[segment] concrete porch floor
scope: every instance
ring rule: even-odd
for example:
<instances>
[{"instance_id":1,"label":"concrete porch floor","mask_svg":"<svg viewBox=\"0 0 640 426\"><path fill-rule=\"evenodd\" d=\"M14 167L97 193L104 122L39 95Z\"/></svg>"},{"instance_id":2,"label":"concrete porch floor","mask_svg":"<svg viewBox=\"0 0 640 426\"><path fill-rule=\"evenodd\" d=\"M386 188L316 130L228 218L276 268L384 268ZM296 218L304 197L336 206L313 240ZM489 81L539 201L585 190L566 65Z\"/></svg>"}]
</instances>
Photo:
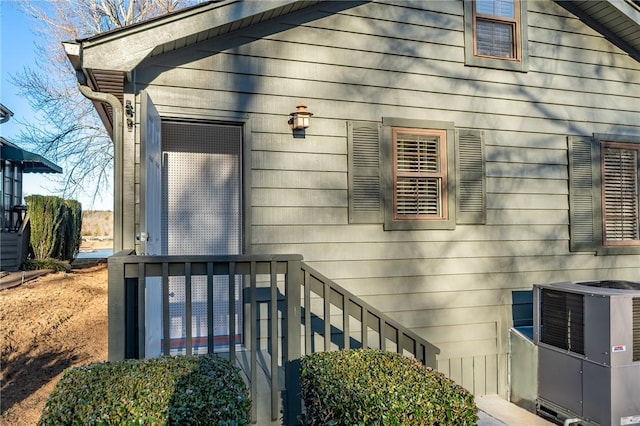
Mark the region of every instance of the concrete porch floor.
<instances>
[{"instance_id":1,"label":"concrete porch floor","mask_svg":"<svg viewBox=\"0 0 640 426\"><path fill-rule=\"evenodd\" d=\"M479 409L479 417L478 426L550 426L554 424L510 402L503 399L496 395L485 396L477 397L475 401Z\"/></svg>"}]
</instances>

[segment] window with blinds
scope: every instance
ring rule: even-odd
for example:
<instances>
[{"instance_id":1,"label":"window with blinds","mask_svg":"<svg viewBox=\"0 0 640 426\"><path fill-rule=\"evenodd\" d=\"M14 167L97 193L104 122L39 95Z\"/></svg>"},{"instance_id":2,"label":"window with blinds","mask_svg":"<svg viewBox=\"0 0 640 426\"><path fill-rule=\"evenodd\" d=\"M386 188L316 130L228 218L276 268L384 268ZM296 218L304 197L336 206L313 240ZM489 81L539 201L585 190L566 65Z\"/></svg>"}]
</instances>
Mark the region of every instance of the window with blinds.
<instances>
[{"instance_id":1,"label":"window with blinds","mask_svg":"<svg viewBox=\"0 0 640 426\"><path fill-rule=\"evenodd\" d=\"M519 16L520 5L518 0L475 0L473 10L474 48L475 55L501 59L520 60L520 47L518 42L520 29Z\"/></svg>"},{"instance_id":2,"label":"window with blinds","mask_svg":"<svg viewBox=\"0 0 640 426\"><path fill-rule=\"evenodd\" d=\"M640 244L640 201L639 194L640 172L639 145L610 142L602 142L601 146L602 154L602 194L603 216L603 237L605 245Z\"/></svg>"},{"instance_id":3,"label":"window with blinds","mask_svg":"<svg viewBox=\"0 0 640 426\"><path fill-rule=\"evenodd\" d=\"M447 217L446 146L446 131L436 130L396 128L392 131L393 144L394 184L393 204L394 208L394 219L432 219L441 220Z\"/></svg>"}]
</instances>

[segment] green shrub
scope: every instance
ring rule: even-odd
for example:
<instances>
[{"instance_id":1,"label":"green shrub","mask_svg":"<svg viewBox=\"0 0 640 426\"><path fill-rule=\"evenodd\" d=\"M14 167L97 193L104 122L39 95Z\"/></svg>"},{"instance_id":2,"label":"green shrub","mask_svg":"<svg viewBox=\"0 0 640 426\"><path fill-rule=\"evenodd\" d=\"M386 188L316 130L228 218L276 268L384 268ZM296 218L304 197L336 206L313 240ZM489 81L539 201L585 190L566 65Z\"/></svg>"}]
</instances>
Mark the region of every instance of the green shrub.
<instances>
[{"instance_id":1,"label":"green shrub","mask_svg":"<svg viewBox=\"0 0 640 426\"><path fill-rule=\"evenodd\" d=\"M77 255L81 241L82 213L81 204L75 200L66 200L53 196L32 195L24 198L27 203L31 227L30 242L33 253L36 260L43 260L52 258L71 261Z\"/></svg>"},{"instance_id":2,"label":"green shrub","mask_svg":"<svg viewBox=\"0 0 640 426\"><path fill-rule=\"evenodd\" d=\"M66 209L64 205L64 200L58 197L37 195L32 195L24 198L28 206L28 211L31 227L30 242L35 259L40 260L57 257L60 245L59 240L61 229L64 229L64 224L66 213Z\"/></svg>"},{"instance_id":3,"label":"green shrub","mask_svg":"<svg viewBox=\"0 0 640 426\"><path fill-rule=\"evenodd\" d=\"M306 408L302 420L305 425L473 425L477 422L477 408L472 394L437 371L423 366L416 360L395 353L373 350L346 350L311 354L301 359L301 393Z\"/></svg>"},{"instance_id":4,"label":"green shrub","mask_svg":"<svg viewBox=\"0 0 640 426\"><path fill-rule=\"evenodd\" d=\"M48 399L38 425L179 425L245 425L250 423L250 402L246 385L239 374L239 370L228 361L215 355L197 356L166 357L154 359L98 363L67 370Z\"/></svg>"},{"instance_id":5,"label":"green shrub","mask_svg":"<svg viewBox=\"0 0 640 426\"><path fill-rule=\"evenodd\" d=\"M65 200L64 204L66 211L64 225L61 230L60 243L60 249L57 258L70 261L73 260L79 251L82 237L82 207L81 203L75 200Z\"/></svg>"}]
</instances>

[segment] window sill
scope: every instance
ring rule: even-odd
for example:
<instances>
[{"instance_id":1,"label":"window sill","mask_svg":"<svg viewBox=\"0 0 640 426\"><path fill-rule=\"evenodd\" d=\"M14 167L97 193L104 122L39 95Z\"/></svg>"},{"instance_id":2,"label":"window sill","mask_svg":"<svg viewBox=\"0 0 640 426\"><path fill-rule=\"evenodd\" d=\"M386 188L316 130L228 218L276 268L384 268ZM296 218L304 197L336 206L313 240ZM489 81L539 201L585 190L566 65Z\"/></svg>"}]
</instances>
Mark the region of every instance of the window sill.
<instances>
[{"instance_id":1,"label":"window sill","mask_svg":"<svg viewBox=\"0 0 640 426\"><path fill-rule=\"evenodd\" d=\"M596 249L596 255L640 255L640 246L636 245L631 245L627 246L614 246L600 247Z\"/></svg>"},{"instance_id":2,"label":"window sill","mask_svg":"<svg viewBox=\"0 0 640 426\"><path fill-rule=\"evenodd\" d=\"M528 71L528 61L525 59L521 60L503 59L477 56L473 55L467 55L465 59L465 66L486 68L510 71L527 73Z\"/></svg>"},{"instance_id":3,"label":"window sill","mask_svg":"<svg viewBox=\"0 0 640 426\"><path fill-rule=\"evenodd\" d=\"M384 225L384 231L409 230L455 230L456 225L454 220L449 219L445 220L390 220L386 219Z\"/></svg>"}]
</instances>

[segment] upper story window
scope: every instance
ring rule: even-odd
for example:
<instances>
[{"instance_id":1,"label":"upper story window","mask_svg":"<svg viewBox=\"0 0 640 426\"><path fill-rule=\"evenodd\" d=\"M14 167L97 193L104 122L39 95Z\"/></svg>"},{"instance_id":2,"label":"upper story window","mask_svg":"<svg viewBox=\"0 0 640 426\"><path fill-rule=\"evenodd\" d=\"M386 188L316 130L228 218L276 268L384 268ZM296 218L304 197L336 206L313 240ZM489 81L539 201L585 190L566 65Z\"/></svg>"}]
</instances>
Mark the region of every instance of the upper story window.
<instances>
[{"instance_id":1,"label":"upper story window","mask_svg":"<svg viewBox=\"0 0 640 426\"><path fill-rule=\"evenodd\" d=\"M516 14L516 8L519 7L517 0L478 0L474 2L474 25L475 55L484 56L506 59L518 59L520 49L517 42L519 30L519 20Z\"/></svg>"},{"instance_id":2,"label":"upper story window","mask_svg":"<svg viewBox=\"0 0 640 426\"><path fill-rule=\"evenodd\" d=\"M569 137L569 177L571 249L575 251L592 251L601 254L640 254L640 137L627 135L606 135L596 134L592 137Z\"/></svg>"},{"instance_id":3,"label":"upper story window","mask_svg":"<svg viewBox=\"0 0 640 426\"><path fill-rule=\"evenodd\" d=\"M526 4L518 0L466 0L464 4L465 20L465 60L468 65L519 71L527 71L528 64L527 45Z\"/></svg>"}]
</instances>

